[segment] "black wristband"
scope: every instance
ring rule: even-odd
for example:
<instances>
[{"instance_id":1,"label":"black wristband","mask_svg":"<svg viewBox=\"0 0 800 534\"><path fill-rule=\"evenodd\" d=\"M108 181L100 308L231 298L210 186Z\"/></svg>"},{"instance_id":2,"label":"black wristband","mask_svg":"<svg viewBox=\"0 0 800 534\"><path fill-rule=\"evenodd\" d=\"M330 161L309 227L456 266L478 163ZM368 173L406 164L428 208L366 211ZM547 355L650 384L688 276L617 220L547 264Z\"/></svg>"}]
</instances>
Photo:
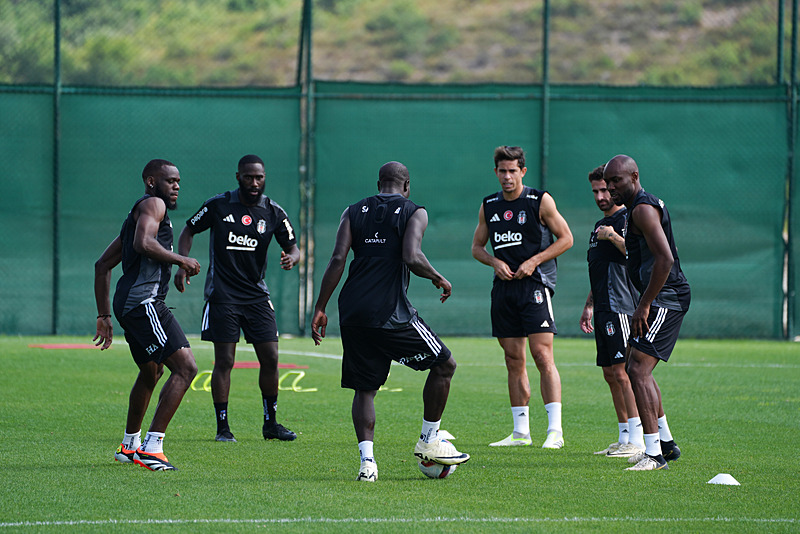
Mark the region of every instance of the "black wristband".
<instances>
[{"instance_id":1,"label":"black wristband","mask_svg":"<svg viewBox=\"0 0 800 534\"><path fill-rule=\"evenodd\" d=\"M97 316L98 320L100 318L111 317L111 314L101 314Z\"/></svg>"}]
</instances>

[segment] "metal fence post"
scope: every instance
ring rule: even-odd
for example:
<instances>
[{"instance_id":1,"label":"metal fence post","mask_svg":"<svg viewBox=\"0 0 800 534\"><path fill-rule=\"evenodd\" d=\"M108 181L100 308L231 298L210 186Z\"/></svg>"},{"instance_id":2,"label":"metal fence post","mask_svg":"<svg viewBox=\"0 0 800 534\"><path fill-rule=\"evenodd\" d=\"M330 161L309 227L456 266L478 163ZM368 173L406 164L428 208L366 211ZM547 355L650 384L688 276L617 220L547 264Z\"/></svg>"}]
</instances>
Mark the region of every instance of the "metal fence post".
<instances>
[{"instance_id":1,"label":"metal fence post","mask_svg":"<svg viewBox=\"0 0 800 534\"><path fill-rule=\"evenodd\" d=\"M60 216L60 145L61 135L60 114L62 85L61 74L61 52L60 48L61 34L60 0L54 0L54 52L53 95L53 151L52 234L52 303L51 334L56 335L58 331L58 314L60 283L59 238Z\"/></svg>"}]
</instances>

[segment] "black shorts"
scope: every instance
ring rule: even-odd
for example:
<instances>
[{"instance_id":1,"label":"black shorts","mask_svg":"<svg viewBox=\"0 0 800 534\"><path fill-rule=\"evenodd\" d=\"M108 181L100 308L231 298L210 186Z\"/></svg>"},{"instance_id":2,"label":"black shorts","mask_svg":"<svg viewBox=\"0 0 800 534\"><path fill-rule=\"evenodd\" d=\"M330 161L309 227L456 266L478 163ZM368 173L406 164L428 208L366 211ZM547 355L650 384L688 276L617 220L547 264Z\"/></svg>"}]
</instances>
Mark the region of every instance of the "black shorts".
<instances>
[{"instance_id":1,"label":"black shorts","mask_svg":"<svg viewBox=\"0 0 800 534\"><path fill-rule=\"evenodd\" d=\"M678 338L681 325L686 312L651 306L648 319L649 331L643 338L638 337L630 339L629 343L633 348L666 362L669 358Z\"/></svg>"},{"instance_id":2,"label":"black shorts","mask_svg":"<svg viewBox=\"0 0 800 534\"><path fill-rule=\"evenodd\" d=\"M178 322L163 301L156 301L138 306L117 319L124 331L125 337L134 360L138 364L142 364L152 361L160 365L170 356L179 350L191 346Z\"/></svg>"},{"instance_id":3,"label":"black shorts","mask_svg":"<svg viewBox=\"0 0 800 534\"><path fill-rule=\"evenodd\" d=\"M526 337L531 334L548 332L557 333L552 307L551 292L547 287L532 278L528 277L523 279L506 281L495 279L492 289L491 298L491 310L492 336L498 338L513 338Z\"/></svg>"},{"instance_id":4,"label":"black shorts","mask_svg":"<svg viewBox=\"0 0 800 534\"><path fill-rule=\"evenodd\" d=\"M268 299L259 302L247 304L235 304L206 302L203 312L201 339L207 341L225 343L237 343L240 338L240 330L244 333L246 342L252 344L278 341L278 332L275 314L270 300Z\"/></svg>"},{"instance_id":5,"label":"black shorts","mask_svg":"<svg viewBox=\"0 0 800 534\"><path fill-rule=\"evenodd\" d=\"M597 350L596 361L597 366L606 367L627 362L626 354L627 342L630 336L630 319L628 315L609 311L597 311L594 315L594 332Z\"/></svg>"},{"instance_id":6,"label":"black shorts","mask_svg":"<svg viewBox=\"0 0 800 534\"><path fill-rule=\"evenodd\" d=\"M441 340L424 322L421 318L417 317L406 327L399 329L368 328L348 326L340 326L340 332L343 348L343 355L341 387L357 390L378 390L385 382L389 374L391 362L395 361L418 371L427 370L446 361L451 357L451 353Z\"/></svg>"}]
</instances>

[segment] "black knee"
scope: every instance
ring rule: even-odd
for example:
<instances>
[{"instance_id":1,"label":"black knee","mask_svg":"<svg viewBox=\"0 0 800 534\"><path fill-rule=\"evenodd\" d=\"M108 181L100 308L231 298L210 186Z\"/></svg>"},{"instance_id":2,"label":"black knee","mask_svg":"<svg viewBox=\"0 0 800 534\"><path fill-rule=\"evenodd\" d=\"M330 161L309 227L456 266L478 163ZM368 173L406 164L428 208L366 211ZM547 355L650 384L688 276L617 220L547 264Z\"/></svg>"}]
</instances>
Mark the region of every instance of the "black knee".
<instances>
[{"instance_id":1,"label":"black knee","mask_svg":"<svg viewBox=\"0 0 800 534\"><path fill-rule=\"evenodd\" d=\"M456 362L452 356L445 361L440 364L433 369L436 373L440 375L444 378L451 378L454 374L457 367Z\"/></svg>"}]
</instances>

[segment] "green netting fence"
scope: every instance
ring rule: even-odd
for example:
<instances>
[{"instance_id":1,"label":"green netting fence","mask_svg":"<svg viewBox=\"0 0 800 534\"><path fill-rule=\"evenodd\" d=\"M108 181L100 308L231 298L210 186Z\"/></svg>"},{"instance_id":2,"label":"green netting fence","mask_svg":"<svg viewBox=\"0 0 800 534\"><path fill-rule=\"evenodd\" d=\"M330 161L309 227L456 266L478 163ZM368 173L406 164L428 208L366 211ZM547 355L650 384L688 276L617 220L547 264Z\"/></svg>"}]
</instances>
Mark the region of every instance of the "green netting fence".
<instances>
[{"instance_id":1,"label":"green netting fence","mask_svg":"<svg viewBox=\"0 0 800 534\"><path fill-rule=\"evenodd\" d=\"M601 215L592 198L586 173L619 152L638 160L643 187L664 199L672 215L682 265L693 289L692 307L681 332L686 337L793 338L800 332L797 315L797 184L797 83L778 83L772 86L688 88L531 84L413 85L315 80L310 67L310 32L302 31L297 84L290 87L258 89L183 89L107 88L61 85L57 73L53 85L0 85L0 153L4 189L0 209L0 334L94 334L93 263L116 234L133 201L143 193L140 171L149 158L166 158L178 164L182 177L178 208L171 215L177 236L186 218L208 197L236 186L234 169L241 154L258 153L266 162L268 195L284 207L300 232L303 263L290 273L278 269L279 247L271 246L267 278L282 332L307 336L315 292L330 255L340 215L347 205L376 192L377 169L389 159L406 163L412 175L412 200L427 207L431 219L422 247L434 266L453 283L453 297L441 305L437 290L426 280L412 279L410 297L428 323L441 335L490 335L489 302L492 270L471 258L470 247L481 198L498 189L491 156L495 145L521 145L527 150L527 185L548 189L570 225L576 244L559 259L559 281L553 305L560 335L580 335L578 320L589 288L586 261L589 233ZM199 333L203 283L201 275L183 295L172 289L167 300L187 333ZM208 266L207 235L195 238L193 255ZM329 306L332 333L337 333L335 297Z\"/></svg>"}]
</instances>

